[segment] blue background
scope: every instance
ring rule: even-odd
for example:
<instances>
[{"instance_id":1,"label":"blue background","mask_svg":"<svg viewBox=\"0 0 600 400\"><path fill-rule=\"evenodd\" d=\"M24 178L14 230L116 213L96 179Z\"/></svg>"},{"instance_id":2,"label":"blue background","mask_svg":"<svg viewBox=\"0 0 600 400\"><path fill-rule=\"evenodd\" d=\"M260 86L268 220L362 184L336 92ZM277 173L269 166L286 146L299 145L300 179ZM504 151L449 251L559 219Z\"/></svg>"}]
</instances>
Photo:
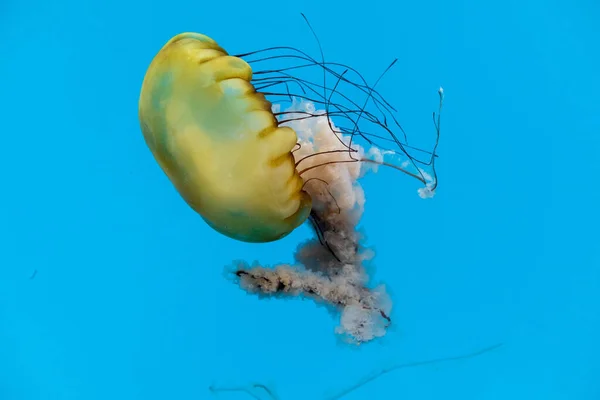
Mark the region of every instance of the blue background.
<instances>
[{"instance_id":1,"label":"blue background","mask_svg":"<svg viewBox=\"0 0 600 400\"><path fill-rule=\"evenodd\" d=\"M0 112L2 189L0 199L0 400L210 399L209 385L232 386L259 382L269 385L282 400L326 398L377 369L399 363L460 355L500 342L505 346L478 358L392 372L343 399L571 399L600 399L600 248L599 243L600 55L598 51L600 6L594 0L558 1L365 1L240 2L30 1L1 0L0 7ZM444 86L446 94L438 168L440 185L436 198L424 201L416 195L417 183L389 169L364 179L367 207L362 225L377 253L375 280L387 283L394 299L394 327L383 340L356 348L339 344L333 332L338 320L309 301L265 301L249 296L222 277L222 268L237 259L267 263L291 262L296 245L311 234L305 226L277 243L254 245L235 242L210 230L179 197L146 148L137 121L137 102L143 75L153 56L170 37L185 30L207 33L233 54L279 45L295 46L318 56L318 48L299 12L305 13L320 37L327 59L353 65L372 83L395 56L400 61L378 88L399 110L399 119L413 136L432 135L431 112L437 109L437 86ZM220 399L249 399L248 394L220 393Z\"/></svg>"}]
</instances>

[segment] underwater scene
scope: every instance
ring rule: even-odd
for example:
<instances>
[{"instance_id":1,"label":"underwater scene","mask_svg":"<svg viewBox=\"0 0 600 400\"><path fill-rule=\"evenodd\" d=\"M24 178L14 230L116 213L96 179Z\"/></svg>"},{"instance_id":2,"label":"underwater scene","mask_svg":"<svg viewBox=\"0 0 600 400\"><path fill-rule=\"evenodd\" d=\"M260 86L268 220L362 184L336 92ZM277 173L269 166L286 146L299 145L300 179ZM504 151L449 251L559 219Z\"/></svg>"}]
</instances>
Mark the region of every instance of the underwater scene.
<instances>
[{"instance_id":1,"label":"underwater scene","mask_svg":"<svg viewBox=\"0 0 600 400\"><path fill-rule=\"evenodd\" d=\"M0 202L0 400L596 400L600 399L600 192L595 185L600 169L600 27L600 3L592 1L402 1L204 2L72 1L53 2L2 0L0 11L2 154L0 161L4 188Z\"/></svg>"}]
</instances>

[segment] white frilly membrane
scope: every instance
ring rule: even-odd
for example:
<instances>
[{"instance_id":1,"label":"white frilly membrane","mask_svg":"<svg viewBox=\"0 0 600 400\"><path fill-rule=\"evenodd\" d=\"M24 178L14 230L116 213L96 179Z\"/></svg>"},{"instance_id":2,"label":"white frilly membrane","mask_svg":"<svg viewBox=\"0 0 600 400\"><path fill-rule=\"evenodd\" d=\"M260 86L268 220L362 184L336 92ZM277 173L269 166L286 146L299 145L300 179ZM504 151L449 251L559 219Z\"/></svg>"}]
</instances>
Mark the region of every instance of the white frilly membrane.
<instances>
[{"instance_id":1,"label":"white frilly membrane","mask_svg":"<svg viewBox=\"0 0 600 400\"><path fill-rule=\"evenodd\" d=\"M384 336L389 325L392 303L384 285L369 287L369 277L363 263L372 257L373 252L362 247L357 225L364 211L365 195L358 179L369 171L376 171L388 154L374 147L366 151L353 142L351 147L359 151L355 153L343 152L320 154L304 159L297 167L305 183L304 189L311 195L313 203L311 221L318 237L300 245L295 253L296 265L283 264L270 268L256 264L251 266L244 262L239 262L226 272L247 292L261 296L282 296L311 298L341 312L340 324L335 331L347 341L360 344ZM323 110L318 117L294 120L282 124L290 126L297 132L299 145L293 153L297 162L309 155L334 150L348 150L340 141L350 145L350 137L334 133L335 127ZM304 100L295 100L287 111L316 113L314 104ZM432 197L434 193L431 189L433 182L431 176L421 171L427 182L424 188L419 189L419 195L424 198ZM367 159L375 162L338 162ZM294 115L287 114L286 119L293 119ZM278 105L274 105L274 112L278 112ZM409 161L402 167L408 167ZM324 164L333 161L338 163Z\"/></svg>"}]
</instances>

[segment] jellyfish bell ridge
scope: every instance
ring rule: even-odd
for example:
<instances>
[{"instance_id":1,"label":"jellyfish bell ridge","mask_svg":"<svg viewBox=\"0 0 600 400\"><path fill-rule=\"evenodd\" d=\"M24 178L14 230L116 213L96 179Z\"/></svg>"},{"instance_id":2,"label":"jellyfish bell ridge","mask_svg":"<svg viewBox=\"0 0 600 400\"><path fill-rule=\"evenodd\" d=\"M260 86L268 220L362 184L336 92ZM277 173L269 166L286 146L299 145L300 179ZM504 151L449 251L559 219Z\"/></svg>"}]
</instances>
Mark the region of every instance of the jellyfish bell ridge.
<instances>
[{"instance_id":1,"label":"jellyfish bell ridge","mask_svg":"<svg viewBox=\"0 0 600 400\"><path fill-rule=\"evenodd\" d=\"M311 197L302 189L303 181L295 167L294 156L290 153L297 141L296 133L289 127L279 127L271 109L271 104L261 93L257 93L250 81L252 77L251 67L242 59L230 56L212 38L196 33L183 33L172 38L153 59L145 75L139 101L139 120L145 140L157 162L186 202L215 230L234 239L249 242L270 242L284 237L304 222L311 212Z\"/></svg>"}]
</instances>

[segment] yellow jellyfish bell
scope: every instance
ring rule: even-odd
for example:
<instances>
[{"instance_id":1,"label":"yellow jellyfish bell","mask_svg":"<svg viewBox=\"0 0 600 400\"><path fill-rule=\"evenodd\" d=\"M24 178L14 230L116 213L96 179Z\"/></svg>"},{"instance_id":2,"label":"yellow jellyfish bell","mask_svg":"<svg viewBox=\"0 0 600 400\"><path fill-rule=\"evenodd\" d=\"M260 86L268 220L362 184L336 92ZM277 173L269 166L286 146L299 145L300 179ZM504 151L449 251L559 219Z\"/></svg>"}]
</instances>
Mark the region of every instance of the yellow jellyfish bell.
<instances>
[{"instance_id":1,"label":"yellow jellyfish bell","mask_svg":"<svg viewBox=\"0 0 600 400\"><path fill-rule=\"evenodd\" d=\"M229 237L246 242L270 242L284 237L304 222L311 213L311 197L302 190L303 182L295 167L294 157L291 152L297 141L296 132L290 127L279 127L268 100L251 85L252 69L243 59L230 56L212 38L196 33L182 33L172 38L153 59L145 75L139 101L139 118L145 141L162 169L185 200L212 228Z\"/></svg>"}]
</instances>

